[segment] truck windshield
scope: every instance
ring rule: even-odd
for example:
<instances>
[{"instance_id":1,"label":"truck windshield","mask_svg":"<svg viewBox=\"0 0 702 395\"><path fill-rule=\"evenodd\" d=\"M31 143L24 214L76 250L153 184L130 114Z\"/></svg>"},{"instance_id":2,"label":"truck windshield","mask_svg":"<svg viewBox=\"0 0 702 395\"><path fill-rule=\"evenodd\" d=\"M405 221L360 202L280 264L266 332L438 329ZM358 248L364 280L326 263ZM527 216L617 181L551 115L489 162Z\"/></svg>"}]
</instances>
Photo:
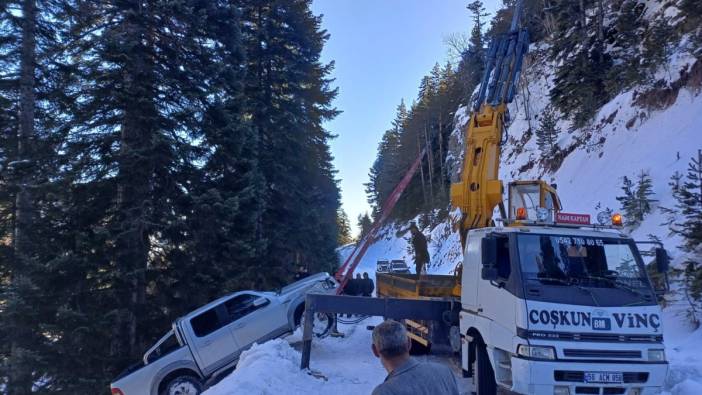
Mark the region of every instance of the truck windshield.
<instances>
[{"instance_id":1,"label":"truck windshield","mask_svg":"<svg viewBox=\"0 0 702 395\"><path fill-rule=\"evenodd\" d=\"M600 288L619 288L628 290L633 293L639 293L650 289L645 271L638 262L631 243L627 240L615 238L606 238L554 235L533 235L518 235L518 246L521 269L525 279L552 285L575 285Z\"/></svg>"}]
</instances>

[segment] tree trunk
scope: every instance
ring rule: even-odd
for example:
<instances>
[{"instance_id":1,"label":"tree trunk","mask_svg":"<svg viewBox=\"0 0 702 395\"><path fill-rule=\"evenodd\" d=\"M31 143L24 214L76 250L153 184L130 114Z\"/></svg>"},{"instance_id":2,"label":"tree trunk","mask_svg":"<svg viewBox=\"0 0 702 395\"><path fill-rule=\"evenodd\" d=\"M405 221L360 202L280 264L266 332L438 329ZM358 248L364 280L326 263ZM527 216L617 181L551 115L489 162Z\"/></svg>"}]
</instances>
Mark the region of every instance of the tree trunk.
<instances>
[{"instance_id":1,"label":"tree trunk","mask_svg":"<svg viewBox=\"0 0 702 395\"><path fill-rule=\"evenodd\" d=\"M32 229L34 216L34 205L32 195L34 177L33 173L36 166L33 155L35 112L35 80L36 58L36 20L37 14L35 0L25 0L22 4L23 21L21 26L22 36L20 63L20 98L19 133L17 141L17 160L20 170L17 180L17 193L15 201L13 246L14 258L14 265L11 276L11 284L14 289L24 282L25 271L31 257L31 244L30 233ZM25 344L31 340L31 331L24 323L15 321L13 324L15 332L10 346L8 394L13 395L27 394L31 392L32 384L32 363L27 358Z\"/></svg>"},{"instance_id":2,"label":"tree trunk","mask_svg":"<svg viewBox=\"0 0 702 395\"><path fill-rule=\"evenodd\" d=\"M555 21L553 13L551 12L552 8L551 0L543 0L544 16L543 22L544 28L547 34L547 36L551 36L555 30Z\"/></svg>"},{"instance_id":3,"label":"tree trunk","mask_svg":"<svg viewBox=\"0 0 702 395\"><path fill-rule=\"evenodd\" d=\"M425 120L424 126L424 130L425 146L427 150L428 166L429 190L429 201L432 206L434 199L433 182L433 152L432 148L431 143L427 129L427 125Z\"/></svg>"},{"instance_id":4,"label":"tree trunk","mask_svg":"<svg viewBox=\"0 0 702 395\"><path fill-rule=\"evenodd\" d=\"M598 7L597 20L597 28L598 26L597 34L598 40L603 41L604 39L604 9L603 0L598 0L597 3Z\"/></svg>"},{"instance_id":5,"label":"tree trunk","mask_svg":"<svg viewBox=\"0 0 702 395\"><path fill-rule=\"evenodd\" d=\"M439 155L440 177L440 183L439 181L441 196L442 200L445 196L445 185L446 179L445 174L443 154L443 119L442 115L443 112L440 108L439 115L439 128L438 133Z\"/></svg>"},{"instance_id":6,"label":"tree trunk","mask_svg":"<svg viewBox=\"0 0 702 395\"><path fill-rule=\"evenodd\" d=\"M116 340L120 345L119 357L137 357L143 351L141 341L141 322L145 317L144 308L146 301L146 272L148 263L149 243L149 226L153 212L152 192L154 167L153 146L157 115L154 93L154 61L149 55L149 48L154 46L154 37L148 26L144 26L144 13L152 12L145 6L141 6L135 13L136 20L130 18L125 24L127 34L131 35L130 39L143 44L137 45L125 67L125 93L129 99L124 104L124 118L121 131L119 162L119 174L117 179L119 215L115 249L118 270L123 277L125 307L121 337Z\"/></svg>"},{"instance_id":7,"label":"tree trunk","mask_svg":"<svg viewBox=\"0 0 702 395\"><path fill-rule=\"evenodd\" d=\"M423 159L424 158L420 159L420 173L422 189L423 201L425 208L427 204L427 202L425 179L423 165ZM417 151L418 155L421 154L422 147L421 146L421 142L418 130L416 135L417 143Z\"/></svg>"}]
</instances>

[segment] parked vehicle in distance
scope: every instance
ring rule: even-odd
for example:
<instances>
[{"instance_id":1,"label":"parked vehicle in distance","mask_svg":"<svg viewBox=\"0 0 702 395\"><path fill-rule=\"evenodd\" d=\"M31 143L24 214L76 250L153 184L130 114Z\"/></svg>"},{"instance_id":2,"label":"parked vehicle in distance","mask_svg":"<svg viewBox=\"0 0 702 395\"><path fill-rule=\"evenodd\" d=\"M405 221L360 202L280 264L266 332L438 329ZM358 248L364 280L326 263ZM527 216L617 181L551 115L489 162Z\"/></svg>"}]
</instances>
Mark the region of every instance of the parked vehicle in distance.
<instances>
[{"instance_id":1,"label":"parked vehicle in distance","mask_svg":"<svg viewBox=\"0 0 702 395\"><path fill-rule=\"evenodd\" d=\"M305 298L308 292L333 293L339 284L328 273L318 273L295 282L276 292L242 291L233 293L218 299L176 320L169 331L145 353L141 362L128 369L115 379L111 385L111 395L197 395L234 368L242 351L246 350L254 343L260 343L293 332L302 322ZM321 336L330 330L333 320L332 315L318 314L316 318L315 334Z\"/></svg>"},{"instance_id":2,"label":"parked vehicle in distance","mask_svg":"<svg viewBox=\"0 0 702 395\"><path fill-rule=\"evenodd\" d=\"M388 273L390 269L390 262L387 260L378 260L377 262L376 273Z\"/></svg>"},{"instance_id":3,"label":"parked vehicle in distance","mask_svg":"<svg viewBox=\"0 0 702 395\"><path fill-rule=\"evenodd\" d=\"M399 259L397 260L392 260L390 264L390 268L389 272L392 273L403 273L407 274L411 272L408 266L404 260Z\"/></svg>"}]
</instances>

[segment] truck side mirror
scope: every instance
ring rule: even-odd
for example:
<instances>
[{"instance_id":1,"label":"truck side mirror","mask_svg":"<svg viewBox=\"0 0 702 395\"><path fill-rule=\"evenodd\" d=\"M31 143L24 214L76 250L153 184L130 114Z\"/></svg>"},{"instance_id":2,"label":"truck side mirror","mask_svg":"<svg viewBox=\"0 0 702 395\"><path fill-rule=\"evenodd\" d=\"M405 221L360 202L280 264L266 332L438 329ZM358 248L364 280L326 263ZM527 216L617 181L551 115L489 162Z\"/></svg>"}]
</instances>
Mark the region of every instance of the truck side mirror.
<instances>
[{"instance_id":1,"label":"truck side mirror","mask_svg":"<svg viewBox=\"0 0 702 395\"><path fill-rule=\"evenodd\" d=\"M666 273L669 268L669 262L670 260L666 250L663 248L659 247L655 249L656 263L658 273Z\"/></svg>"},{"instance_id":2,"label":"truck side mirror","mask_svg":"<svg viewBox=\"0 0 702 395\"><path fill-rule=\"evenodd\" d=\"M493 236L485 236L481 242L481 262L482 260L481 278L485 280L496 281L498 277L497 264L497 239Z\"/></svg>"}]
</instances>

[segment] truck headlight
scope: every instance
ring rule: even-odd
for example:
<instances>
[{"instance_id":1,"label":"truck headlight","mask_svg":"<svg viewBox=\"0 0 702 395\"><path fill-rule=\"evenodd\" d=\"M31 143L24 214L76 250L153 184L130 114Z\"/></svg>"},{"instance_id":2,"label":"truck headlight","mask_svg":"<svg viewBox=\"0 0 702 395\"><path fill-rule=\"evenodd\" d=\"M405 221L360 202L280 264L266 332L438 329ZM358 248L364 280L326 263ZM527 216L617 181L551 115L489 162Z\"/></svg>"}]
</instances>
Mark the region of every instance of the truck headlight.
<instances>
[{"instance_id":1,"label":"truck headlight","mask_svg":"<svg viewBox=\"0 0 702 395\"><path fill-rule=\"evenodd\" d=\"M555 349L550 346L537 346L523 345L518 345L517 354L521 356L530 358L552 360L556 359L555 353Z\"/></svg>"},{"instance_id":2,"label":"truck headlight","mask_svg":"<svg viewBox=\"0 0 702 395\"><path fill-rule=\"evenodd\" d=\"M664 349L649 349L648 352L648 360L651 361L659 362L663 362L666 360L665 357L665 353Z\"/></svg>"}]
</instances>

